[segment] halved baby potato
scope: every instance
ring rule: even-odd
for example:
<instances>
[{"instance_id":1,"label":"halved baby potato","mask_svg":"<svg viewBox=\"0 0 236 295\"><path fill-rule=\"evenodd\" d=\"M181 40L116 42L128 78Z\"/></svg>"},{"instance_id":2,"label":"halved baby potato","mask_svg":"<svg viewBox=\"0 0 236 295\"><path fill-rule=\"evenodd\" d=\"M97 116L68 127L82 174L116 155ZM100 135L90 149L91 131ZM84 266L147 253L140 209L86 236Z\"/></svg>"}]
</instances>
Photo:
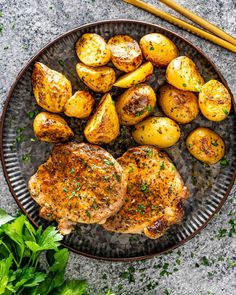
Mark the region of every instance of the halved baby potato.
<instances>
[{"instance_id":1,"label":"halved baby potato","mask_svg":"<svg viewBox=\"0 0 236 295\"><path fill-rule=\"evenodd\" d=\"M189 57L185 56L180 56L171 61L167 67L166 72L166 78L169 84L173 85L174 86L179 89L187 91L199 92L204 83L204 80L201 75L196 65Z\"/></svg>"},{"instance_id":2,"label":"halved baby potato","mask_svg":"<svg viewBox=\"0 0 236 295\"><path fill-rule=\"evenodd\" d=\"M95 101L91 94L89 92L85 91L77 91L67 102L65 106L65 110L64 111L65 115L70 116L68 117L84 118L88 117L92 111Z\"/></svg>"},{"instance_id":3,"label":"halved baby potato","mask_svg":"<svg viewBox=\"0 0 236 295\"><path fill-rule=\"evenodd\" d=\"M87 34L83 34L81 38L77 41L76 46L76 52L80 60L80 61L89 66L101 66L105 65L110 61L111 55L110 51L104 39L99 35L95 33L85 33Z\"/></svg>"},{"instance_id":4,"label":"halved baby potato","mask_svg":"<svg viewBox=\"0 0 236 295\"><path fill-rule=\"evenodd\" d=\"M131 37L127 35L117 35L109 39L108 44L111 54L111 60L115 67L120 70L125 72L129 72L133 71L141 65L142 61L142 52L140 48L138 43Z\"/></svg>"},{"instance_id":5,"label":"halved baby potato","mask_svg":"<svg viewBox=\"0 0 236 295\"><path fill-rule=\"evenodd\" d=\"M208 120L215 121L221 121L225 119L228 115L230 111L231 107L231 97L228 91L224 85L218 81L216 80L210 80L205 84L203 85L200 93L199 94L199 101L198 99L200 109L202 113Z\"/></svg>"},{"instance_id":6,"label":"halved baby potato","mask_svg":"<svg viewBox=\"0 0 236 295\"><path fill-rule=\"evenodd\" d=\"M116 106L117 112L119 116L120 122L123 125L133 125L141 121L150 114L150 112L154 109L156 102L156 95L152 87L146 84L139 84L128 89L118 98L116 102Z\"/></svg>"},{"instance_id":7,"label":"halved baby potato","mask_svg":"<svg viewBox=\"0 0 236 295\"><path fill-rule=\"evenodd\" d=\"M179 140L181 133L180 129L178 124L169 118L165 117L153 117L148 118L141 122L135 125L135 129L132 134L133 137L136 142L141 145L152 145L156 146L160 148L167 148L173 145Z\"/></svg>"},{"instance_id":8,"label":"halved baby potato","mask_svg":"<svg viewBox=\"0 0 236 295\"><path fill-rule=\"evenodd\" d=\"M71 129L68 125L66 121L60 116L56 114L52 114L47 112L41 112L35 117L33 125L34 131L37 138L42 141L49 142L61 142L66 141L73 137L74 135L73 131Z\"/></svg>"},{"instance_id":9,"label":"halved baby potato","mask_svg":"<svg viewBox=\"0 0 236 295\"><path fill-rule=\"evenodd\" d=\"M103 96L98 105L93 115L88 121L86 126L84 130L84 134L86 138L90 143L99 144L109 143L113 141L119 134L120 127L119 120L114 103L110 94L108 93Z\"/></svg>"},{"instance_id":10,"label":"halved baby potato","mask_svg":"<svg viewBox=\"0 0 236 295\"><path fill-rule=\"evenodd\" d=\"M160 92L159 103L162 109L166 116L181 124L185 124L190 122L196 118L199 112L198 102L197 97L194 92L180 90L171 85L165 85L160 88Z\"/></svg>"},{"instance_id":11,"label":"halved baby potato","mask_svg":"<svg viewBox=\"0 0 236 295\"><path fill-rule=\"evenodd\" d=\"M158 33L152 33L146 35L141 38L140 42L140 46L143 54L146 60L151 62L155 65L161 67L165 67L174 59L178 56L178 50L176 46L170 39L163 35Z\"/></svg>"},{"instance_id":12,"label":"halved baby potato","mask_svg":"<svg viewBox=\"0 0 236 295\"><path fill-rule=\"evenodd\" d=\"M71 82L62 74L56 71L51 69L45 65L39 62L36 62L33 71L32 76L32 80L33 92L38 105L47 110L51 112L56 113L62 112L67 101L72 95L72 89Z\"/></svg>"},{"instance_id":13,"label":"halved baby potato","mask_svg":"<svg viewBox=\"0 0 236 295\"><path fill-rule=\"evenodd\" d=\"M114 86L124 88L128 88L134 85L144 82L152 75L153 71L153 66L151 62L146 62L137 69L132 72L126 74L122 76L115 82Z\"/></svg>"},{"instance_id":14,"label":"halved baby potato","mask_svg":"<svg viewBox=\"0 0 236 295\"><path fill-rule=\"evenodd\" d=\"M208 128L202 127L198 127L189 134L186 141L187 148L191 155L193 156L200 161L207 164L211 165L216 163L221 160L224 156L225 152L225 146L224 142L220 136L215 132Z\"/></svg>"},{"instance_id":15,"label":"halved baby potato","mask_svg":"<svg viewBox=\"0 0 236 295\"><path fill-rule=\"evenodd\" d=\"M82 63L78 63L76 66L76 70L79 77L89 88L96 92L105 93L109 91L112 87L116 79L115 71L110 67L106 66L98 67L90 67Z\"/></svg>"}]
</instances>

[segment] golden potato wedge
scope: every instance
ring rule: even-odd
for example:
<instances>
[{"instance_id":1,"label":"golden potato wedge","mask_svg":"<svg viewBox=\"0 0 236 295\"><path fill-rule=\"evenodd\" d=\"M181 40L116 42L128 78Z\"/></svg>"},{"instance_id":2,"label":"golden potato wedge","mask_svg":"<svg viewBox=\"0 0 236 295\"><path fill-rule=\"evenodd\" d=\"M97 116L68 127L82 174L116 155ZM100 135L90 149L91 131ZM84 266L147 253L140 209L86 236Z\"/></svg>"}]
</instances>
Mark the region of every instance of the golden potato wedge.
<instances>
[{"instance_id":1,"label":"golden potato wedge","mask_svg":"<svg viewBox=\"0 0 236 295\"><path fill-rule=\"evenodd\" d=\"M197 97L194 92L180 90L171 85L165 85L160 88L159 106L160 105L162 109L166 116L181 124L185 124L190 122L196 118L199 112L198 102Z\"/></svg>"},{"instance_id":2,"label":"golden potato wedge","mask_svg":"<svg viewBox=\"0 0 236 295\"><path fill-rule=\"evenodd\" d=\"M116 107L119 118L122 125L132 125L136 124L141 121L150 114L150 112L154 109L156 102L156 95L152 87L146 84L139 84L128 89L117 99L116 103Z\"/></svg>"},{"instance_id":3,"label":"golden potato wedge","mask_svg":"<svg viewBox=\"0 0 236 295\"><path fill-rule=\"evenodd\" d=\"M141 65L142 61L142 52L140 48L138 43L131 37L127 35L117 35L109 39L108 44L111 54L111 60L115 67L120 70L125 72L129 72L133 71Z\"/></svg>"},{"instance_id":4,"label":"golden potato wedge","mask_svg":"<svg viewBox=\"0 0 236 295\"><path fill-rule=\"evenodd\" d=\"M94 113L88 121L84 130L84 134L86 138L90 143L99 144L109 143L113 141L119 134L120 127L119 120L114 103L110 94L108 93L103 96L98 105Z\"/></svg>"},{"instance_id":5,"label":"golden potato wedge","mask_svg":"<svg viewBox=\"0 0 236 295\"><path fill-rule=\"evenodd\" d=\"M106 65L110 60L111 56L111 55L110 51L104 39L99 35L95 33L87 33L82 35L76 43L76 52L81 62L89 66L96 66L94 67Z\"/></svg>"},{"instance_id":6,"label":"golden potato wedge","mask_svg":"<svg viewBox=\"0 0 236 295\"><path fill-rule=\"evenodd\" d=\"M137 69L132 72L126 74L122 76L115 82L114 86L122 88L128 88L132 86L146 81L152 75L153 71L153 67L152 63L148 62L146 62Z\"/></svg>"},{"instance_id":7,"label":"golden potato wedge","mask_svg":"<svg viewBox=\"0 0 236 295\"><path fill-rule=\"evenodd\" d=\"M200 161L207 164L211 165L216 163L221 160L224 156L225 152L225 146L224 142L220 136L215 132L208 128L202 127L198 127L189 134L186 140L186 142L187 148L191 155L193 156Z\"/></svg>"},{"instance_id":8,"label":"golden potato wedge","mask_svg":"<svg viewBox=\"0 0 236 295\"><path fill-rule=\"evenodd\" d=\"M181 56L171 61L167 67L166 74L166 78L169 84L173 85L174 86L179 89L187 91L199 92L204 83L204 80L201 75L196 65L189 57L185 56Z\"/></svg>"},{"instance_id":9,"label":"golden potato wedge","mask_svg":"<svg viewBox=\"0 0 236 295\"><path fill-rule=\"evenodd\" d=\"M88 117L91 113L94 105L95 104L95 100L94 99L90 93L86 91L77 91L67 102L65 106L65 110L64 111L65 115L70 116L68 117L84 118Z\"/></svg>"},{"instance_id":10,"label":"golden potato wedge","mask_svg":"<svg viewBox=\"0 0 236 295\"><path fill-rule=\"evenodd\" d=\"M156 66L162 67L166 67L170 62L178 56L178 50L176 46L170 39L163 35L158 33L152 33L146 35L142 37L140 41L140 45L143 55L144 56L146 60L151 62Z\"/></svg>"},{"instance_id":11,"label":"golden potato wedge","mask_svg":"<svg viewBox=\"0 0 236 295\"><path fill-rule=\"evenodd\" d=\"M199 98L198 100L200 109L202 113L208 120L215 121L221 121L225 119L228 115L230 111L231 107L231 97L228 91L224 85L218 81L216 80L211 80L207 82L207 83L203 85L200 93L199 94Z\"/></svg>"},{"instance_id":12,"label":"golden potato wedge","mask_svg":"<svg viewBox=\"0 0 236 295\"><path fill-rule=\"evenodd\" d=\"M110 67L106 66L98 67L91 67L87 66L82 63L78 63L76 66L76 70L79 77L87 86L95 92L105 93L109 91L112 87L116 79L115 71Z\"/></svg>"},{"instance_id":13,"label":"golden potato wedge","mask_svg":"<svg viewBox=\"0 0 236 295\"><path fill-rule=\"evenodd\" d=\"M49 142L62 142L66 141L70 139L74 136L74 134L70 127L68 125L66 121L60 116L56 114L52 114L47 112L41 112L35 117L33 125L34 131L37 138L42 141Z\"/></svg>"},{"instance_id":14,"label":"golden potato wedge","mask_svg":"<svg viewBox=\"0 0 236 295\"><path fill-rule=\"evenodd\" d=\"M42 63L36 62L34 66L32 77L32 81L33 91L35 98L39 106L51 112L56 113L62 112L67 101L72 95L72 87L70 81L62 74L58 72L51 69Z\"/></svg>"},{"instance_id":15,"label":"golden potato wedge","mask_svg":"<svg viewBox=\"0 0 236 295\"><path fill-rule=\"evenodd\" d=\"M169 118L165 117L157 117L153 116L148 118L141 122L135 125L135 129L132 134L133 137L136 142L141 145L152 145L156 146L160 148L167 148L175 144L179 140L181 133L180 128L177 123Z\"/></svg>"}]
</instances>

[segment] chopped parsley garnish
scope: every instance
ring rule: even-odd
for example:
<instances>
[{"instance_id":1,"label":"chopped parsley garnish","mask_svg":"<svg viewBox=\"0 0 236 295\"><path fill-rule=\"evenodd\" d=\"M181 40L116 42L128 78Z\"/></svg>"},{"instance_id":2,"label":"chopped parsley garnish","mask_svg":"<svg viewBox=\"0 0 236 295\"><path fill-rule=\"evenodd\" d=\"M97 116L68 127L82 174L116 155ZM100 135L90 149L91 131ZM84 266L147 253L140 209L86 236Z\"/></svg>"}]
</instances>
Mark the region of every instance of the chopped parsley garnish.
<instances>
[{"instance_id":1,"label":"chopped parsley garnish","mask_svg":"<svg viewBox=\"0 0 236 295\"><path fill-rule=\"evenodd\" d=\"M151 51L155 50L154 49L154 47L152 46L148 49Z\"/></svg>"},{"instance_id":2,"label":"chopped parsley garnish","mask_svg":"<svg viewBox=\"0 0 236 295\"><path fill-rule=\"evenodd\" d=\"M147 113L148 112L151 112L152 110L152 108L149 104L146 108Z\"/></svg>"},{"instance_id":3,"label":"chopped parsley garnish","mask_svg":"<svg viewBox=\"0 0 236 295\"><path fill-rule=\"evenodd\" d=\"M118 183L119 182L121 181L121 176L119 174L115 173L115 177Z\"/></svg>"},{"instance_id":4,"label":"chopped parsley garnish","mask_svg":"<svg viewBox=\"0 0 236 295\"><path fill-rule=\"evenodd\" d=\"M137 117L140 117L142 113L143 112L139 112L135 113L136 118Z\"/></svg>"},{"instance_id":5,"label":"chopped parsley garnish","mask_svg":"<svg viewBox=\"0 0 236 295\"><path fill-rule=\"evenodd\" d=\"M213 142L211 142L212 145L216 147L219 145L217 141L216 140Z\"/></svg>"},{"instance_id":6,"label":"chopped parsley garnish","mask_svg":"<svg viewBox=\"0 0 236 295\"><path fill-rule=\"evenodd\" d=\"M143 184L140 186L140 190L144 193L147 193L148 191L148 185L147 184Z\"/></svg>"},{"instance_id":7,"label":"chopped parsley garnish","mask_svg":"<svg viewBox=\"0 0 236 295\"><path fill-rule=\"evenodd\" d=\"M206 266L210 266L210 263L207 257L205 256L203 256L201 260L203 265Z\"/></svg>"},{"instance_id":8,"label":"chopped parsley garnish","mask_svg":"<svg viewBox=\"0 0 236 295\"><path fill-rule=\"evenodd\" d=\"M24 127L18 127L16 130L17 134L16 138L16 142L18 143L22 142L25 137L22 133L25 129Z\"/></svg>"},{"instance_id":9,"label":"chopped parsley garnish","mask_svg":"<svg viewBox=\"0 0 236 295\"><path fill-rule=\"evenodd\" d=\"M146 206L144 204L140 204L137 206L137 210L136 211L142 214L146 213L145 212Z\"/></svg>"},{"instance_id":10,"label":"chopped parsley garnish","mask_svg":"<svg viewBox=\"0 0 236 295\"><path fill-rule=\"evenodd\" d=\"M193 186L194 185L198 184L197 183L197 177L193 175L191 178Z\"/></svg>"},{"instance_id":11,"label":"chopped parsley garnish","mask_svg":"<svg viewBox=\"0 0 236 295\"><path fill-rule=\"evenodd\" d=\"M182 85L183 87L187 87L187 86L184 82Z\"/></svg>"},{"instance_id":12,"label":"chopped parsley garnish","mask_svg":"<svg viewBox=\"0 0 236 295\"><path fill-rule=\"evenodd\" d=\"M165 165L163 160L160 166L160 169L163 170L165 169Z\"/></svg>"},{"instance_id":13,"label":"chopped parsley garnish","mask_svg":"<svg viewBox=\"0 0 236 295\"><path fill-rule=\"evenodd\" d=\"M37 115L39 112L38 110L34 110L36 111L31 111L27 113L27 117L31 119L34 119Z\"/></svg>"},{"instance_id":14,"label":"chopped parsley garnish","mask_svg":"<svg viewBox=\"0 0 236 295\"><path fill-rule=\"evenodd\" d=\"M73 198L75 196L75 192L74 190L68 198L69 200Z\"/></svg>"},{"instance_id":15,"label":"chopped parsley garnish","mask_svg":"<svg viewBox=\"0 0 236 295\"><path fill-rule=\"evenodd\" d=\"M192 148L193 144L188 144L188 146L187 144L188 148Z\"/></svg>"},{"instance_id":16,"label":"chopped parsley garnish","mask_svg":"<svg viewBox=\"0 0 236 295\"><path fill-rule=\"evenodd\" d=\"M114 166L114 162L106 160L104 160L104 164L112 166Z\"/></svg>"},{"instance_id":17,"label":"chopped parsley garnish","mask_svg":"<svg viewBox=\"0 0 236 295\"><path fill-rule=\"evenodd\" d=\"M72 175L75 171L74 168L71 168L70 172Z\"/></svg>"},{"instance_id":18,"label":"chopped parsley garnish","mask_svg":"<svg viewBox=\"0 0 236 295\"><path fill-rule=\"evenodd\" d=\"M176 169L174 165L172 163L172 171L175 171Z\"/></svg>"},{"instance_id":19,"label":"chopped parsley garnish","mask_svg":"<svg viewBox=\"0 0 236 295\"><path fill-rule=\"evenodd\" d=\"M32 142L35 142L35 138L30 138L31 143Z\"/></svg>"},{"instance_id":20,"label":"chopped parsley garnish","mask_svg":"<svg viewBox=\"0 0 236 295\"><path fill-rule=\"evenodd\" d=\"M28 163L30 159L30 156L27 154L26 154L22 156L22 159L24 163Z\"/></svg>"},{"instance_id":21,"label":"chopped parsley garnish","mask_svg":"<svg viewBox=\"0 0 236 295\"><path fill-rule=\"evenodd\" d=\"M149 158L150 156L150 159L153 155L153 150L152 149L148 149L147 151L146 149L146 152Z\"/></svg>"},{"instance_id":22,"label":"chopped parsley garnish","mask_svg":"<svg viewBox=\"0 0 236 295\"><path fill-rule=\"evenodd\" d=\"M223 158L220 160L220 164L223 166L228 166L229 162L227 159Z\"/></svg>"},{"instance_id":23,"label":"chopped parsley garnish","mask_svg":"<svg viewBox=\"0 0 236 295\"><path fill-rule=\"evenodd\" d=\"M225 107L221 110L227 115L229 114L229 113Z\"/></svg>"},{"instance_id":24,"label":"chopped parsley garnish","mask_svg":"<svg viewBox=\"0 0 236 295\"><path fill-rule=\"evenodd\" d=\"M68 192L68 189L67 188L63 188L63 192Z\"/></svg>"},{"instance_id":25,"label":"chopped parsley garnish","mask_svg":"<svg viewBox=\"0 0 236 295\"><path fill-rule=\"evenodd\" d=\"M132 166L129 167L129 172L127 173L130 173L134 171L134 167Z\"/></svg>"},{"instance_id":26,"label":"chopped parsley garnish","mask_svg":"<svg viewBox=\"0 0 236 295\"><path fill-rule=\"evenodd\" d=\"M89 212L87 209L86 214L89 218L91 218L91 214L90 211Z\"/></svg>"},{"instance_id":27,"label":"chopped parsley garnish","mask_svg":"<svg viewBox=\"0 0 236 295\"><path fill-rule=\"evenodd\" d=\"M65 64L64 61L62 59L59 59L58 62L63 68Z\"/></svg>"}]
</instances>

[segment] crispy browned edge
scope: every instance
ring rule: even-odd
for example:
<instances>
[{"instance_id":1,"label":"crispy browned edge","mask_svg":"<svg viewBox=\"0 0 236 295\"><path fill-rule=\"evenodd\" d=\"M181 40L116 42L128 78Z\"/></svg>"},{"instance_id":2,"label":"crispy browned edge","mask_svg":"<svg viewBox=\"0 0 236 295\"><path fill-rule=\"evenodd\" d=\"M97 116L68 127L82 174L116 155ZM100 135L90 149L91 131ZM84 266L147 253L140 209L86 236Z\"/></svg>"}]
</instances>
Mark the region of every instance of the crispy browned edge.
<instances>
[{"instance_id":1,"label":"crispy browned edge","mask_svg":"<svg viewBox=\"0 0 236 295\"><path fill-rule=\"evenodd\" d=\"M50 46L73 33L78 32L82 29L87 28L91 28L91 29L95 26L104 24L108 23L110 24L129 23L148 26L152 29L160 29L177 37L188 44L202 55L214 69L229 92L231 97L235 114L236 112L236 105L232 93L229 88L226 81L214 63L207 57L203 51L184 38L173 32L160 26L146 22L142 21L129 20L125 19L115 19L111 20L105 20L86 24L75 28L61 35L52 41L48 43L34 56L30 59L18 74L15 81L12 85L5 101L2 113L0 125L0 153L1 161L5 178L9 187L10 191L14 198L17 204L21 210L29 219L33 223L36 228L38 225L23 207L20 203L14 191L9 178L6 167L3 151L3 130L5 117L8 105L13 92L18 82L28 67L32 65L36 61L39 56L45 52ZM80 251L69 246L62 242L62 245L72 251L81 255L94 259L111 261L122 262L134 261L148 259L153 257L170 251L182 245L193 238L195 235L199 234L202 229L204 229L216 213L218 213L221 208L225 202L230 192L235 180L236 176L236 167L235 167L233 176L231 180L230 184L225 194L218 207L199 229L189 236L175 245L167 248L163 250L152 253L147 255L132 257L117 258L96 256L91 254Z\"/></svg>"}]
</instances>

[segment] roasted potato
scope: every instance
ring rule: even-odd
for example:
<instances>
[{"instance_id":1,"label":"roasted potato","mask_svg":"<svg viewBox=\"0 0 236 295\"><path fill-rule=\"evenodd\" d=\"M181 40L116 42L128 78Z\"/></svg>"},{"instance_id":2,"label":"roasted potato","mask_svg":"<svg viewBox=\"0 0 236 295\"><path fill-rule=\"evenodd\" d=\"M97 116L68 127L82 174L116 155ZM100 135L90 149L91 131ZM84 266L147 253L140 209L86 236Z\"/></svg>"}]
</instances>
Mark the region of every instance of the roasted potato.
<instances>
[{"instance_id":1,"label":"roasted potato","mask_svg":"<svg viewBox=\"0 0 236 295\"><path fill-rule=\"evenodd\" d=\"M153 71L153 67L152 63L148 62L146 62L137 69L132 72L126 74L122 76L115 82L114 86L124 88L128 88L134 85L141 83L145 81L152 75Z\"/></svg>"},{"instance_id":2,"label":"roasted potato","mask_svg":"<svg viewBox=\"0 0 236 295\"><path fill-rule=\"evenodd\" d=\"M88 117L92 111L95 101L91 94L89 92L85 91L77 91L66 103L64 112L67 116L71 117L82 118L80 119Z\"/></svg>"},{"instance_id":3,"label":"roasted potato","mask_svg":"<svg viewBox=\"0 0 236 295\"><path fill-rule=\"evenodd\" d=\"M171 61L167 67L166 74L166 78L169 84L170 84L181 90L199 92L204 83L204 81L196 65L189 57L185 56L181 56Z\"/></svg>"},{"instance_id":4,"label":"roasted potato","mask_svg":"<svg viewBox=\"0 0 236 295\"><path fill-rule=\"evenodd\" d=\"M109 91L112 87L116 79L115 71L110 67L105 66L99 67L91 67L87 66L82 63L78 63L76 66L76 70L79 77L87 86L95 92L105 93Z\"/></svg>"},{"instance_id":5,"label":"roasted potato","mask_svg":"<svg viewBox=\"0 0 236 295\"><path fill-rule=\"evenodd\" d=\"M165 85L160 88L159 103L162 109L166 116L170 118L179 123L185 124L190 122L196 118L199 112L198 102L197 97L194 92L180 90L171 85Z\"/></svg>"},{"instance_id":6,"label":"roasted potato","mask_svg":"<svg viewBox=\"0 0 236 295\"><path fill-rule=\"evenodd\" d=\"M39 106L51 112L56 113L62 112L67 101L72 95L72 87L70 81L62 74L58 72L51 69L42 63L36 62L34 66L32 77L32 81L33 91L35 98Z\"/></svg>"},{"instance_id":7,"label":"roasted potato","mask_svg":"<svg viewBox=\"0 0 236 295\"><path fill-rule=\"evenodd\" d=\"M146 84L139 84L128 89L118 98L116 102L116 106L117 112L119 116L120 122L123 125L133 125L141 121L148 116L155 106L156 102L156 95L152 87Z\"/></svg>"},{"instance_id":8,"label":"roasted potato","mask_svg":"<svg viewBox=\"0 0 236 295\"><path fill-rule=\"evenodd\" d=\"M108 44L109 48L111 52L111 60L115 67L120 70L125 72L129 72L133 71L141 65L142 61L142 52L140 48L138 43L131 37L127 35L117 35L109 39Z\"/></svg>"},{"instance_id":9,"label":"roasted potato","mask_svg":"<svg viewBox=\"0 0 236 295\"><path fill-rule=\"evenodd\" d=\"M140 41L140 45L143 55L144 56L146 60L151 62L155 65L161 67L165 67L174 59L178 56L178 50L176 46L170 39L163 35L158 33L152 33L146 35L142 37Z\"/></svg>"},{"instance_id":10,"label":"roasted potato","mask_svg":"<svg viewBox=\"0 0 236 295\"><path fill-rule=\"evenodd\" d=\"M49 142L61 142L66 141L73 137L74 135L73 131L71 129L68 125L66 121L60 116L56 114L52 114L47 112L41 112L35 117L33 125L34 130L36 137L42 141Z\"/></svg>"},{"instance_id":11,"label":"roasted potato","mask_svg":"<svg viewBox=\"0 0 236 295\"><path fill-rule=\"evenodd\" d=\"M177 123L169 118L165 117L153 117L148 118L141 122L135 125L135 129L132 134L133 138L138 144L145 145L152 145L156 146L160 148L167 148L175 144L179 140L181 133L180 129Z\"/></svg>"},{"instance_id":12,"label":"roasted potato","mask_svg":"<svg viewBox=\"0 0 236 295\"><path fill-rule=\"evenodd\" d=\"M83 34L81 38L77 41L76 46L76 52L80 60L80 61L89 66L96 66L94 67L106 65L106 64L110 61L111 55L110 51L104 39L99 35L95 33L85 33L87 34Z\"/></svg>"},{"instance_id":13,"label":"roasted potato","mask_svg":"<svg viewBox=\"0 0 236 295\"><path fill-rule=\"evenodd\" d=\"M119 120L114 103L113 104L112 98L110 94L105 94L100 101L94 113L87 123L84 130L84 134L86 138L90 143L99 144L109 143L113 141L119 134L120 125L119 124Z\"/></svg>"},{"instance_id":14,"label":"roasted potato","mask_svg":"<svg viewBox=\"0 0 236 295\"><path fill-rule=\"evenodd\" d=\"M187 148L191 155L202 162L210 165L213 164L217 163L218 161L224 157L225 151L225 146L224 142L220 136L209 128L202 127L198 127L198 128L192 131L188 136L186 142Z\"/></svg>"},{"instance_id":15,"label":"roasted potato","mask_svg":"<svg viewBox=\"0 0 236 295\"><path fill-rule=\"evenodd\" d=\"M203 85L200 93L199 94L199 101L198 99L200 109L202 113L208 120L215 121L221 121L225 119L228 115L230 111L231 107L231 97L228 91L224 85L218 81L216 80L210 80L205 84Z\"/></svg>"}]
</instances>

